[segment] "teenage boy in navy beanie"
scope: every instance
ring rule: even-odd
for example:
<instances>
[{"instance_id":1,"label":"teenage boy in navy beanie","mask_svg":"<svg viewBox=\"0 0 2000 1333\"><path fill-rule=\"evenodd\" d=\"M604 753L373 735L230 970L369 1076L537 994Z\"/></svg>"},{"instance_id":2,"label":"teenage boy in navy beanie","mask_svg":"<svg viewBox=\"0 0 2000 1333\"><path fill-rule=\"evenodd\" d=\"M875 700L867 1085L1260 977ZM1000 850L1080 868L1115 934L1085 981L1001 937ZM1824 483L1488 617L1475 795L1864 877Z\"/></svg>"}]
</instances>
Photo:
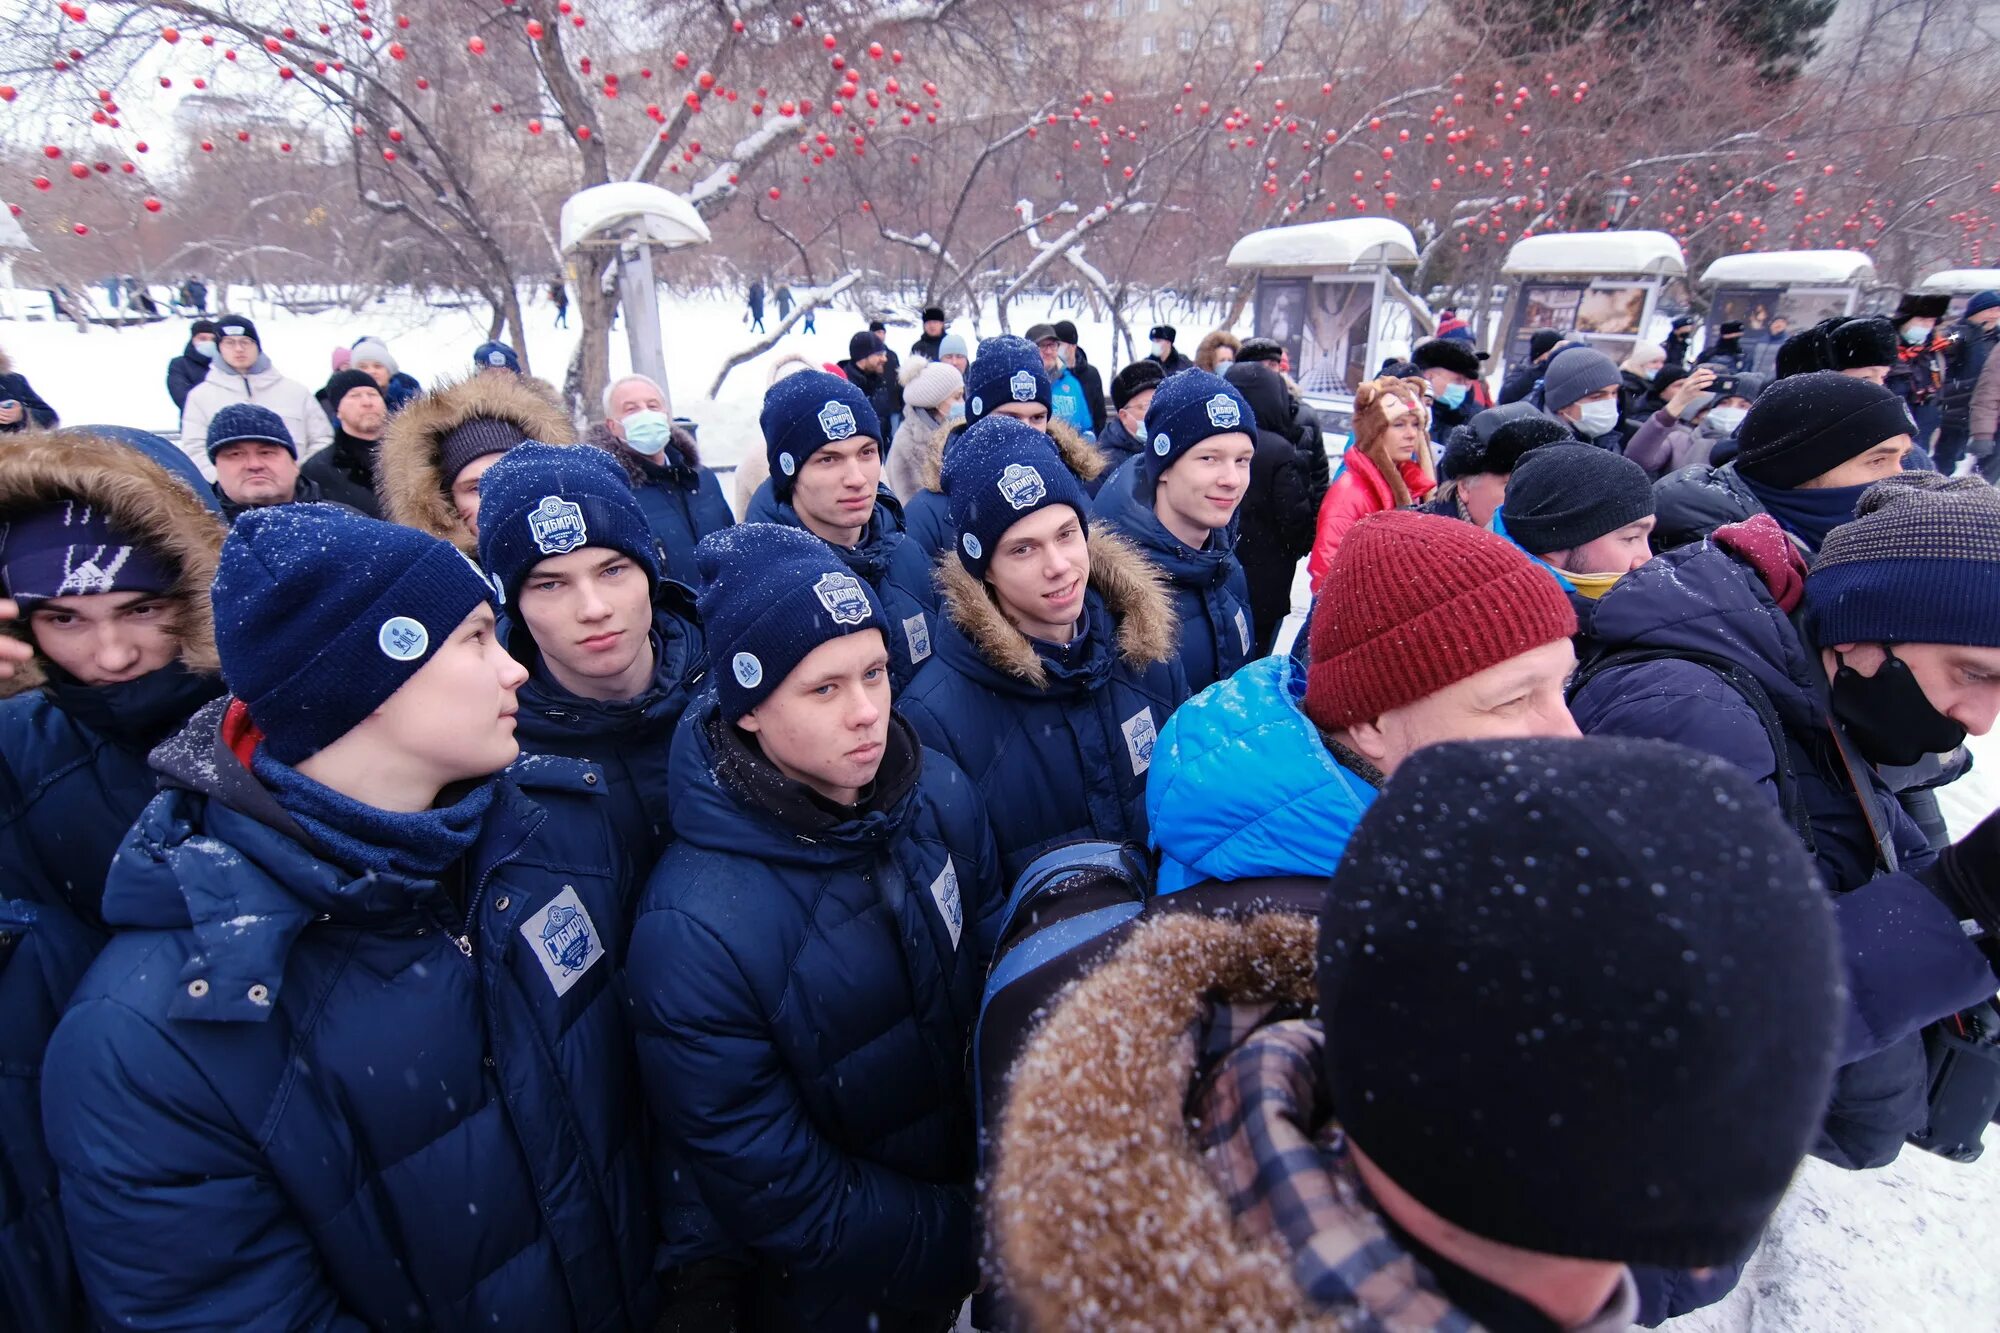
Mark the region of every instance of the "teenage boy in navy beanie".
<instances>
[{"instance_id":1,"label":"teenage boy in navy beanie","mask_svg":"<svg viewBox=\"0 0 2000 1333\"><path fill-rule=\"evenodd\" d=\"M1510 539L1551 572L1571 596L1580 617L1619 580L1654 557L1649 538L1655 524L1652 486L1642 467L1621 455L1571 444L1555 444L1528 452L1509 477L1504 503L1493 513L1493 531Z\"/></svg>"},{"instance_id":2,"label":"teenage boy in navy beanie","mask_svg":"<svg viewBox=\"0 0 2000 1333\"><path fill-rule=\"evenodd\" d=\"M503 456L481 479L480 559L508 611L500 633L510 653L531 673L519 691L518 733L525 753L566 755L596 763L605 778L588 803L607 804L618 835L638 868L649 872L671 834L668 754L674 729L708 666L692 591L665 578L659 547L624 470L606 450L528 442Z\"/></svg>"},{"instance_id":3,"label":"teenage boy in navy beanie","mask_svg":"<svg viewBox=\"0 0 2000 1333\"><path fill-rule=\"evenodd\" d=\"M1583 731L1674 740L1729 759L1764 784L1812 852L1842 919L1851 986L1843 1064L1816 1154L1851 1168L1883 1165L1926 1123L1926 1058L1919 1028L1993 996L1997 977L1959 922L1973 918L1990 937L2000 930L1994 887L2000 860L2000 821L1990 820L1940 855L1898 803L1880 768L1908 764L1990 730L2000 707L2000 499L1983 481L1906 472L1867 490L1857 519L1831 532L1811 573L1768 514L1720 529L1706 542L1668 552L1629 575L1596 603L1572 708Z\"/></svg>"},{"instance_id":4,"label":"teenage boy in navy beanie","mask_svg":"<svg viewBox=\"0 0 2000 1333\"><path fill-rule=\"evenodd\" d=\"M851 571L866 582L888 612L894 681L906 687L916 668L932 654L935 596L924 551L906 539L902 506L882 480L882 421L859 387L827 372L807 370L786 377L769 389L759 418L770 467L770 521L807 531L832 547Z\"/></svg>"},{"instance_id":5,"label":"teenage boy in navy beanie","mask_svg":"<svg viewBox=\"0 0 2000 1333\"><path fill-rule=\"evenodd\" d=\"M225 517L232 521L251 508L294 502L311 502L320 499L317 485L301 478L296 447L288 428L277 414L255 403L232 403L212 417L207 434L208 457L217 477L211 486Z\"/></svg>"},{"instance_id":6,"label":"teenage boy in navy beanie","mask_svg":"<svg viewBox=\"0 0 2000 1333\"><path fill-rule=\"evenodd\" d=\"M1053 845L1082 838L1141 841L1145 835L1144 782L1160 727L1189 693L1170 596L1157 570L1125 540L1093 525L1082 488L1048 438L1011 416L989 413L944 456L943 483L952 521L953 549L939 556L936 568L945 610L937 654L902 698L902 708L927 744L950 755L984 790L1008 878Z\"/></svg>"},{"instance_id":7,"label":"teenage boy in navy beanie","mask_svg":"<svg viewBox=\"0 0 2000 1333\"><path fill-rule=\"evenodd\" d=\"M676 838L647 886L627 972L651 1114L669 1304L729 1327L942 1329L975 1283L974 1130L964 1056L991 941L988 914L1003 898L991 838L974 784L891 710L889 641L896 632L878 598L824 543L795 528L747 523L703 539L700 605L715 666L715 687L688 710L673 746Z\"/></svg>"},{"instance_id":8,"label":"teenage boy in navy beanie","mask_svg":"<svg viewBox=\"0 0 2000 1333\"><path fill-rule=\"evenodd\" d=\"M213 591L222 671L235 696L208 706L154 756L167 788L132 830L106 888L105 912L117 933L80 988L51 1045L43 1101L79 1270L95 1319L109 1326L355 1326L650 1328L656 1302L649 1216L620 997L622 856L599 826L556 822L501 772L515 759L515 693L527 674L496 641L493 589L465 557L440 540L327 505L287 505L246 514L226 540ZM545 757L532 769L534 783L576 783L587 766Z\"/></svg>"},{"instance_id":9,"label":"teenage boy in navy beanie","mask_svg":"<svg viewBox=\"0 0 2000 1333\"><path fill-rule=\"evenodd\" d=\"M1255 653L1248 582L1236 555L1237 511L1250 487L1252 462L1257 450L1257 420L1249 404L1232 384L1211 372L1192 369L1164 379L1151 400L1145 421L1148 448L1124 465L1097 496L1097 517L1131 542L1167 577L1179 628L1179 659L1193 694L1230 675Z\"/></svg>"}]
</instances>

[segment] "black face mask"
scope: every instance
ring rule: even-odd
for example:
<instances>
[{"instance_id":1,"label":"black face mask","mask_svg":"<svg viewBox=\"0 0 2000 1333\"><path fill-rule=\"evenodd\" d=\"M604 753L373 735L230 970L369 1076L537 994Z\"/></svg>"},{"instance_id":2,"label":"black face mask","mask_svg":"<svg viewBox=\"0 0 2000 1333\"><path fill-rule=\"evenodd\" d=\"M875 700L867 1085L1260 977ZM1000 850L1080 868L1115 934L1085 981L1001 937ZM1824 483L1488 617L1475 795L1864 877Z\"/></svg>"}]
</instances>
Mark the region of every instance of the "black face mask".
<instances>
[{"instance_id":1,"label":"black face mask","mask_svg":"<svg viewBox=\"0 0 2000 1333\"><path fill-rule=\"evenodd\" d=\"M1953 751L1966 740L1966 728L1934 709L1909 667L1885 644L1885 660L1873 676L1864 677L1846 665L1842 658L1831 684L1832 711L1865 758L1877 765L1896 767L1914 765L1926 755Z\"/></svg>"}]
</instances>

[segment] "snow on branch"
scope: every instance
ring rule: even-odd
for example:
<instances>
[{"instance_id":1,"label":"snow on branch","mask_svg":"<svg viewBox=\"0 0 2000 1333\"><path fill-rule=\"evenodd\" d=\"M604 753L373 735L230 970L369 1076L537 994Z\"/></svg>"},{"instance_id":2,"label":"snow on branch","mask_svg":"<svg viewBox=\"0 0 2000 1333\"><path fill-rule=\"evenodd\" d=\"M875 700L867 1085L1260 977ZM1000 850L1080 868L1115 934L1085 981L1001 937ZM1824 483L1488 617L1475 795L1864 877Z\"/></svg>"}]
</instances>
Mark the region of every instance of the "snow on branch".
<instances>
[{"instance_id":1,"label":"snow on branch","mask_svg":"<svg viewBox=\"0 0 2000 1333\"><path fill-rule=\"evenodd\" d=\"M792 312L755 343L731 355L722 365L708 391L711 400L719 395L725 381L733 370L770 350L796 325L810 313L836 299L859 281L861 273L851 272L824 286L792 287L792 293L796 303Z\"/></svg>"}]
</instances>

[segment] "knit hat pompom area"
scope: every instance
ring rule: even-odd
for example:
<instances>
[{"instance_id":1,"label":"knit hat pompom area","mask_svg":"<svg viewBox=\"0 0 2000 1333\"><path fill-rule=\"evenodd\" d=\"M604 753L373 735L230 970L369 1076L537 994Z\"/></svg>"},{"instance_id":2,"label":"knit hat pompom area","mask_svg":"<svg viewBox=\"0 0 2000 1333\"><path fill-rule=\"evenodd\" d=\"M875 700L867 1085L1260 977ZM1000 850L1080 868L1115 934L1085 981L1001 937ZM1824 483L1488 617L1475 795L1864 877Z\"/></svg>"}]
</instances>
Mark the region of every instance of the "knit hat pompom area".
<instances>
[{"instance_id":1,"label":"knit hat pompom area","mask_svg":"<svg viewBox=\"0 0 2000 1333\"><path fill-rule=\"evenodd\" d=\"M349 733L422 668L475 607L496 602L494 589L465 555L439 538L327 504L290 504L250 510L237 520L224 543L212 593L223 678L263 733L273 758L294 765Z\"/></svg>"},{"instance_id":2,"label":"knit hat pompom area","mask_svg":"<svg viewBox=\"0 0 2000 1333\"><path fill-rule=\"evenodd\" d=\"M1877 483L1864 491L1854 520L1834 529L1822 544L1806 580L1803 610L1807 633L1820 647L1846 643L1931 643L2000 648L2000 491L1976 476L1950 479L1933 472L1904 472Z\"/></svg>"},{"instance_id":3,"label":"knit hat pompom area","mask_svg":"<svg viewBox=\"0 0 2000 1333\"><path fill-rule=\"evenodd\" d=\"M1258 431L1254 411L1235 385L1211 372L1194 368L1164 379L1158 386L1145 417L1147 444L1139 465L1146 476L1155 480L1198 444L1219 434L1242 433L1254 439Z\"/></svg>"},{"instance_id":4,"label":"knit hat pompom area","mask_svg":"<svg viewBox=\"0 0 2000 1333\"><path fill-rule=\"evenodd\" d=\"M845 635L871 630L882 633L887 648L886 615L873 589L852 574L829 545L805 530L782 525L750 523L722 529L701 540L695 551L702 584L697 596L723 719L732 724L757 707L820 645Z\"/></svg>"},{"instance_id":5,"label":"knit hat pompom area","mask_svg":"<svg viewBox=\"0 0 2000 1333\"><path fill-rule=\"evenodd\" d=\"M1830 370L1779 378L1757 397L1735 435L1740 449L1734 466L1744 477L1775 489L1794 489L1893 437L1913 434L1916 429L1900 396L1884 387Z\"/></svg>"},{"instance_id":6,"label":"knit hat pompom area","mask_svg":"<svg viewBox=\"0 0 2000 1333\"><path fill-rule=\"evenodd\" d=\"M1847 1000L1835 918L1808 854L1754 781L1728 762L1660 741L1598 737L1440 743L1406 759L1359 823L1324 898L1316 979L1325 1038L1322 1068L1343 1129L1384 1175L1449 1223L1494 1241L1547 1255L1678 1268L1731 1265L1753 1249L1817 1132L1829 1096ZM1449 1033L1437 1041L1411 1040L1426 1029Z\"/></svg>"},{"instance_id":7,"label":"knit hat pompom area","mask_svg":"<svg viewBox=\"0 0 2000 1333\"><path fill-rule=\"evenodd\" d=\"M789 496L794 478L814 452L825 446L861 436L882 443L883 427L872 403L859 387L842 377L811 369L787 376L768 388L759 420L764 439L774 494L781 498Z\"/></svg>"},{"instance_id":8,"label":"knit hat pompom area","mask_svg":"<svg viewBox=\"0 0 2000 1333\"><path fill-rule=\"evenodd\" d=\"M1370 515L1355 525L1336 549L1310 615L1310 663L1304 711L1321 729L1331 731L1373 720L1514 657L1575 634L1578 622L1567 596L1555 580L1510 541L1458 520L1398 510Z\"/></svg>"},{"instance_id":9,"label":"knit hat pompom area","mask_svg":"<svg viewBox=\"0 0 2000 1333\"><path fill-rule=\"evenodd\" d=\"M1037 346L1020 337L1002 335L982 341L965 374L968 424L975 423L1006 403L1037 403L1052 411L1053 390Z\"/></svg>"},{"instance_id":10,"label":"knit hat pompom area","mask_svg":"<svg viewBox=\"0 0 2000 1333\"><path fill-rule=\"evenodd\" d=\"M480 482L479 557L506 605L515 604L522 584L540 561L590 547L614 550L633 558L655 587L664 576L658 539L654 536L623 468L608 451L584 446L559 446L530 441L510 451L484 474Z\"/></svg>"},{"instance_id":11,"label":"knit hat pompom area","mask_svg":"<svg viewBox=\"0 0 2000 1333\"><path fill-rule=\"evenodd\" d=\"M947 501L958 561L976 578L983 577L1005 533L1024 518L1048 506L1066 505L1074 510L1087 537L1090 504L1075 476L1064 463L1055 443L1047 436L1012 417L994 414L968 427L945 454L941 480Z\"/></svg>"}]
</instances>

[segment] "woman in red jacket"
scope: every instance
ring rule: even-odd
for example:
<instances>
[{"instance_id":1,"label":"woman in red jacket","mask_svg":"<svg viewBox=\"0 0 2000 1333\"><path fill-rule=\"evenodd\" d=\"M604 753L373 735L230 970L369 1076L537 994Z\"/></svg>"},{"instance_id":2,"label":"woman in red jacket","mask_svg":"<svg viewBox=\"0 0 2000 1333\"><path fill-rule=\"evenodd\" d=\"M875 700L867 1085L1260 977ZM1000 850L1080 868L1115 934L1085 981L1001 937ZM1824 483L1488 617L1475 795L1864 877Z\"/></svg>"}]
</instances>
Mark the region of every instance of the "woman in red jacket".
<instances>
[{"instance_id":1,"label":"woman in red jacket","mask_svg":"<svg viewBox=\"0 0 2000 1333\"><path fill-rule=\"evenodd\" d=\"M1429 439L1425 387L1423 380L1385 377L1363 383L1356 392L1352 438L1318 513L1316 538L1307 569L1316 595L1335 549L1354 524L1371 513L1410 507L1426 498L1437 484Z\"/></svg>"}]
</instances>

